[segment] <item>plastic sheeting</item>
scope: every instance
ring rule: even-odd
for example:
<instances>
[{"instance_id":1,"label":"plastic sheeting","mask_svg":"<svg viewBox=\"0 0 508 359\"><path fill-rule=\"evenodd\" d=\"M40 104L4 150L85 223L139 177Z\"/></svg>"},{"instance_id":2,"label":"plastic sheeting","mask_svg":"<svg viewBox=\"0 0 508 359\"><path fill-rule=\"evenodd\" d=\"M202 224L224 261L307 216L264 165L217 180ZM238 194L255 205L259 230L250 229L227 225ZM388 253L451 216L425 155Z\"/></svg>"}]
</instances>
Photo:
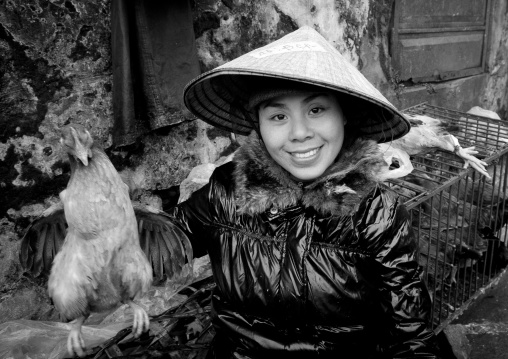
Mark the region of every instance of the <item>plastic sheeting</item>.
<instances>
[{"instance_id":1,"label":"plastic sheeting","mask_svg":"<svg viewBox=\"0 0 508 359\"><path fill-rule=\"evenodd\" d=\"M67 351L67 340L71 326L67 323L47 321L37 321L20 319L0 324L0 358L5 359L53 359L70 357ZM149 316L158 314L185 301L188 296L179 294L182 289L192 287L195 283L211 276L211 268L208 255L198 258L194 258L192 265L185 265L183 269L162 287L154 287L144 296L138 300L138 304L146 308ZM109 339L117 335L119 331L132 325L133 319L132 312L127 305L122 305L111 312L99 313L94 313L90 316L82 327L82 333L86 348L91 349L102 344ZM152 325L156 325L151 321L149 330L153 331ZM129 334L124 340L128 340L133 337Z\"/></svg>"},{"instance_id":2,"label":"plastic sheeting","mask_svg":"<svg viewBox=\"0 0 508 359\"><path fill-rule=\"evenodd\" d=\"M44 321L16 320L0 324L0 358L27 358L36 359L40 358L51 359L70 357L67 352L67 340L69 333L70 325L66 323ZM105 325L93 325L89 326L85 325L82 328L82 334L87 348L92 348L113 337L121 330L133 324L131 320L120 323L113 323Z\"/></svg>"}]
</instances>

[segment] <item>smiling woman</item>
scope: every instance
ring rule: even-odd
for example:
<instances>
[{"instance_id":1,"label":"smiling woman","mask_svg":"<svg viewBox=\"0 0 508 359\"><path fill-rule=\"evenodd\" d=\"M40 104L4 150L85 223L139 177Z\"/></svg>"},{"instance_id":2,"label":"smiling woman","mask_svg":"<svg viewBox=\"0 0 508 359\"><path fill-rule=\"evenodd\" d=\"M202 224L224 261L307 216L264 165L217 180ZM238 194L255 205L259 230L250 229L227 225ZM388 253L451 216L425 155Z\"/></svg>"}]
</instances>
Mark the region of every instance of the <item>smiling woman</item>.
<instances>
[{"instance_id":1,"label":"smiling woman","mask_svg":"<svg viewBox=\"0 0 508 359\"><path fill-rule=\"evenodd\" d=\"M196 78L186 88L184 98L187 107L198 117L218 127L250 136L231 161L217 168L206 186L172 209L169 214L190 240L195 254L208 252L216 284L212 302L212 316L216 334L208 358L339 358L438 358L433 332L428 329L431 301L416 258L417 248L408 213L395 194L381 183L387 167L377 143L396 139L408 132L409 124L385 98L315 30L304 27L270 44L240 57Z\"/></svg>"}]
</instances>

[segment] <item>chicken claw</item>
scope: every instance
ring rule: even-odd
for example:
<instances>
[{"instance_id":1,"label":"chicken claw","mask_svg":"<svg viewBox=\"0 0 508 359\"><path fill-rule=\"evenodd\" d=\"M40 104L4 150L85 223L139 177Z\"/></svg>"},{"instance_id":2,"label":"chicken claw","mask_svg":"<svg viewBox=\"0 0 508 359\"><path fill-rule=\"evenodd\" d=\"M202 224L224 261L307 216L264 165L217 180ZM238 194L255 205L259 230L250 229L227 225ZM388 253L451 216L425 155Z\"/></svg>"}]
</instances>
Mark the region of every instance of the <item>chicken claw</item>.
<instances>
[{"instance_id":1,"label":"chicken claw","mask_svg":"<svg viewBox=\"0 0 508 359\"><path fill-rule=\"evenodd\" d=\"M466 168L470 165L477 171L486 177L490 179L492 178L488 173L486 169L487 163L481 160L474 156L479 151L476 151L474 146L466 148L461 148L463 147L458 146L455 151L457 155L461 157L464 161L464 168Z\"/></svg>"},{"instance_id":2,"label":"chicken claw","mask_svg":"<svg viewBox=\"0 0 508 359\"><path fill-rule=\"evenodd\" d=\"M127 303L133 311L133 318L134 316L132 332L135 338L137 338L144 332L148 330L149 326L149 318L147 314L143 308L132 301L130 301Z\"/></svg>"},{"instance_id":3,"label":"chicken claw","mask_svg":"<svg viewBox=\"0 0 508 359\"><path fill-rule=\"evenodd\" d=\"M67 343L67 347L68 351L71 356L77 355L80 357L84 357L86 348L85 349L85 344L84 340L82 336L81 329L83 323L86 318L84 317L80 317L71 323L71 329L68 338Z\"/></svg>"}]
</instances>

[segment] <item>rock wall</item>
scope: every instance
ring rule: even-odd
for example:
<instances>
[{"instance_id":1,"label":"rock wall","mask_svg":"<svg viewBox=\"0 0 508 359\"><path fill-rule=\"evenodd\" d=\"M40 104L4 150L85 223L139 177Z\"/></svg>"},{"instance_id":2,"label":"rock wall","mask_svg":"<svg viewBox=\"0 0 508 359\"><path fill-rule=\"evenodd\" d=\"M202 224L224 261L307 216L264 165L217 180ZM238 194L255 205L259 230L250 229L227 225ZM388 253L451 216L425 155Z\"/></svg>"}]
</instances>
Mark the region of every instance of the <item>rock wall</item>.
<instances>
[{"instance_id":1,"label":"rock wall","mask_svg":"<svg viewBox=\"0 0 508 359\"><path fill-rule=\"evenodd\" d=\"M117 168L135 188L152 191L163 191L177 185L199 164L214 162L234 148L229 134L215 129L198 120L183 122L176 126L159 130L142 137L136 147L119 150L111 147L110 129L112 125L112 76L110 46L110 0L85 1L73 0L0 0L0 307L23 287L32 285L31 280L23 279L17 259L19 244L23 231L33 218L58 199L58 194L67 184L70 168L60 150L58 128L71 121L84 124L104 147ZM389 33L394 0L273 0L259 1L237 0L191 0L198 54L202 71L208 70L253 49L275 40L303 25L312 26L327 38L391 100L400 107L427 100L454 108L465 110L472 103L497 112L506 118L507 102L508 19L506 1L494 0L493 23L487 72L481 79L470 82L463 80L424 87L418 91L406 91L397 84L390 64ZM473 88L470 93L460 92L469 86ZM35 316L24 312L23 317Z\"/></svg>"},{"instance_id":2,"label":"rock wall","mask_svg":"<svg viewBox=\"0 0 508 359\"><path fill-rule=\"evenodd\" d=\"M508 120L508 94L507 90L508 78L508 3L505 1L494 1L491 17L492 21L490 39L490 46L488 50L489 55L487 67L488 74L487 78L487 82L481 98L481 106L497 112L502 119Z\"/></svg>"}]
</instances>

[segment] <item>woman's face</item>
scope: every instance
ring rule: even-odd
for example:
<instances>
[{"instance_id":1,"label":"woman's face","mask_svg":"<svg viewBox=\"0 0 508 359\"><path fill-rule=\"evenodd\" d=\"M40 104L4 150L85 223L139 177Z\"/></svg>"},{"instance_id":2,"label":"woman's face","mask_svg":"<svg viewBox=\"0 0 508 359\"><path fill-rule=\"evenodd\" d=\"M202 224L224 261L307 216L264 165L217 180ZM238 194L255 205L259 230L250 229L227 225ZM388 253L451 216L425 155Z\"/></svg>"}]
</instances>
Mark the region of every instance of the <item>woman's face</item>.
<instances>
[{"instance_id":1,"label":"woman's face","mask_svg":"<svg viewBox=\"0 0 508 359\"><path fill-rule=\"evenodd\" d=\"M261 104L259 110L260 133L267 150L273 159L291 174L299 180L304 181L312 180L322 175L325 171L334 161L342 147L344 139L344 119L342 111L337 99L331 92L304 92L276 97Z\"/></svg>"}]
</instances>

